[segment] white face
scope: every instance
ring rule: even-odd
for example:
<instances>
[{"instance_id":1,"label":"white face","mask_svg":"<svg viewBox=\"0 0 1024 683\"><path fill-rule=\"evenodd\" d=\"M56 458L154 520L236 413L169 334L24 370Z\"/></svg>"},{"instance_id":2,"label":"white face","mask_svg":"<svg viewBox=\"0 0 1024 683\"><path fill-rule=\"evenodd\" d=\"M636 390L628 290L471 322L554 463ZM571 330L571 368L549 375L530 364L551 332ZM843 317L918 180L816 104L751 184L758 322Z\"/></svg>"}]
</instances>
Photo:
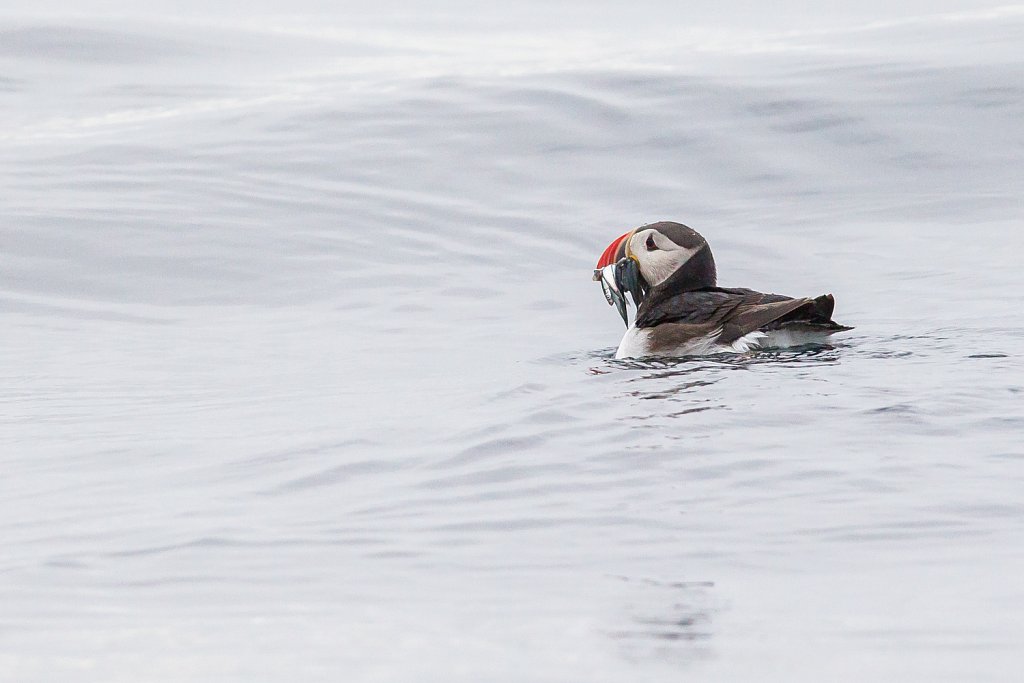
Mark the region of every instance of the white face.
<instances>
[{"instance_id":1,"label":"white face","mask_svg":"<svg viewBox=\"0 0 1024 683\"><path fill-rule=\"evenodd\" d=\"M678 245L655 229L647 229L635 233L629 240L627 246L627 254L632 255L638 262L641 275L653 287L659 285L666 280L698 252L700 248L694 249L688 249ZM653 245L653 249L649 249L649 245Z\"/></svg>"}]
</instances>

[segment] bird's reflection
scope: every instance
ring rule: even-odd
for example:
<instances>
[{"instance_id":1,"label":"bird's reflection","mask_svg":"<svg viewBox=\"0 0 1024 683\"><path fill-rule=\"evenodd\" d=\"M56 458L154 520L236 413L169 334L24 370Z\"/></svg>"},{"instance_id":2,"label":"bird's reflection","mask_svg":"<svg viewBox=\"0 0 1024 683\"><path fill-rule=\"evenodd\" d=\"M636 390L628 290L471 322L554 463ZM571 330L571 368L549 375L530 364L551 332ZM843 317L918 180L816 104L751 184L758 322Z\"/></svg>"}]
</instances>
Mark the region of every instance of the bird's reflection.
<instances>
[{"instance_id":1,"label":"bird's reflection","mask_svg":"<svg viewBox=\"0 0 1024 683\"><path fill-rule=\"evenodd\" d=\"M644 594L637 600L643 604L629 605L620 627L608 630L607 635L622 645L626 655L631 657L676 655L697 655L712 636L713 598L711 590L714 586L713 582L697 581L663 581L625 577L616 577L621 580L642 585Z\"/></svg>"},{"instance_id":2,"label":"bird's reflection","mask_svg":"<svg viewBox=\"0 0 1024 683\"><path fill-rule=\"evenodd\" d=\"M647 401L686 402L685 408L668 413L660 411L644 411L635 413L630 418L639 421L681 416L713 410L728 410L729 406L721 392L710 392L711 387L728 378L735 372L748 372L774 366L819 366L839 364L841 350L830 346L814 346L795 349L764 351L739 355L729 354L671 359L631 359L619 360L607 358L601 366L591 367L587 374L598 375L622 374L622 398Z\"/></svg>"}]
</instances>

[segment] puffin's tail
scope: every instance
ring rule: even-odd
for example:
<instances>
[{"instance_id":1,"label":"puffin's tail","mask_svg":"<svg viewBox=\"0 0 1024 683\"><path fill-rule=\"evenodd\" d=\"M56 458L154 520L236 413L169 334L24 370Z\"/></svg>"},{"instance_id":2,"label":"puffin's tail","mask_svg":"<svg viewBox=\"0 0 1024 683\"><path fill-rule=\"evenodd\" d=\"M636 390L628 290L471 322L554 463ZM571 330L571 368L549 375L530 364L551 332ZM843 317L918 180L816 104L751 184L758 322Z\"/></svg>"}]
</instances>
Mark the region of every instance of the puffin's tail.
<instances>
[{"instance_id":1,"label":"puffin's tail","mask_svg":"<svg viewBox=\"0 0 1024 683\"><path fill-rule=\"evenodd\" d=\"M835 300L832 294L825 294L809 300L803 305L774 322L770 327L777 329L809 328L829 334L854 329L853 327L841 325L832 320L835 304Z\"/></svg>"}]
</instances>

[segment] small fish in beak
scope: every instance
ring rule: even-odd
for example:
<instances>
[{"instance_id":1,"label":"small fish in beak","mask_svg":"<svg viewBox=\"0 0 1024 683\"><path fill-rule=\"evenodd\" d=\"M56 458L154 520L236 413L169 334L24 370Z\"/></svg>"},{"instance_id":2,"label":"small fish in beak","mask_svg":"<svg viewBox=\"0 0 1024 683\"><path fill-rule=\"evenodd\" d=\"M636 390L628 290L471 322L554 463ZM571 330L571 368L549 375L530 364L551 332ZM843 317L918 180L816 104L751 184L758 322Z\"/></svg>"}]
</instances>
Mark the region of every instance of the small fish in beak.
<instances>
[{"instance_id":1,"label":"small fish in beak","mask_svg":"<svg viewBox=\"0 0 1024 683\"><path fill-rule=\"evenodd\" d=\"M634 303L638 308L646 295L646 289L640 276L637 262L629 258L623 258L616 262L594 271L594 280L600 281L607 303L616 307L628 329L629 323L625 296L625 292L629 292L633 299Z\"/></svg>"},{"instance_id":2,"label":"small fish in beak","mask_svg":"<svg viewBox=\"0 0 1024 683\"><path fill-rule=\"evenodd\" d=\"M635 259L629 258L623 258L615 264L617 266L616 273L617 282L621 291L628 291L632 297L635 306L639 308L647 294L646 284L639 272L639 264Z\"/></svg>"},{"instance_id":3,"label":"small fish in beak","mask_svg":"<svg viewBox=\"0 0 1024 683\"><path fill-rule=\"evenodd\" d=\"M616 273L618 264L611 264L594 271L594 279L600 281L604 295L609 305L614 305L617 309L627 327L628 327L628 318L625 299L622 290L619 285Z\"/></svg>"}]
</instances>

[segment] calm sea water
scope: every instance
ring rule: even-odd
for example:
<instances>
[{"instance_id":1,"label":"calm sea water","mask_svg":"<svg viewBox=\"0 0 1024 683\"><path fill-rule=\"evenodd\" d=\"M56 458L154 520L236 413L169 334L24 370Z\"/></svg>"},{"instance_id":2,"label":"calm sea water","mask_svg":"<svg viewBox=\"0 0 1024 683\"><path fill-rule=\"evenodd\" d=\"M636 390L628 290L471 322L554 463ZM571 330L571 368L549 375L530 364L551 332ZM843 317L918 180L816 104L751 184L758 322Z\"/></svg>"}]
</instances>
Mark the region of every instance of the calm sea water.
<instances>
[{"instance_id":1,"label":"calm sea water","mask_svg":"<svg viewBox=\"0 0 1024 683\"><path fill-rule=\"evenodd\" d=\"M324 3L187 5L87 3L73 14L48 1L0 12L0 540L0 679L15 681L327 680L336 681L1008 681L1019 671L1024 615L1024 275L1024 8L948 2L821 9L722 6L532 4L495 12L453 0L430 9L392 2L370 9ZM828 349L651 363L612 361L623 326L589 275L604 245L628 228L664 218L697 227L714 247L723 284L797 295L836 294L836 320L857 328Z\"/></svg>"}]
</instances>

